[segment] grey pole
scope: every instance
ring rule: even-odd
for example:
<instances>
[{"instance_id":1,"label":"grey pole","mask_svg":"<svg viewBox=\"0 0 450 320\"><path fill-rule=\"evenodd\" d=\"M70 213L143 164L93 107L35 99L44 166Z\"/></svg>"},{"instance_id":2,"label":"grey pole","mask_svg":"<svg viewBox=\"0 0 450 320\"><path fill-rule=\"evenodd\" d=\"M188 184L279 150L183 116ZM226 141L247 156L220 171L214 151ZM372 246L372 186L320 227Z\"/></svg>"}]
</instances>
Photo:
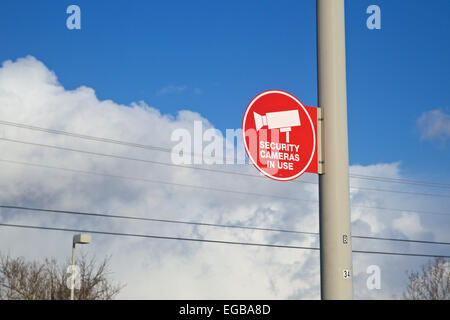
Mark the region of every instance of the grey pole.
<instances>
[{"instance_id":1,"label":"grey pole","mask_svg":"<svg viewBox=\"0 0 450 320\"><path fill-rule=\"evenodd\" d=\"M319 198L320 252L321 290L322 299L353 299L352 277L351 224L350 216L349 195L347 113L346 84L345 24L344 0L317 0L317 53L318 75L318 104L322 111L323 118L322 126L323 165L324 173L319 176Z\"/></svg>"},{"instance_id":2,"label":"grey pole","mask_svg":"<svg viewBox=\"0 0 450 320\"><path fill-rule=\"evenodd\" d=\"M74 292L75 282L74 275L75 257L75 248L76 244L74 240L73 242L72 251L72 268L71 285L71 293L70 300L74 300Z\"/></svg>"}]
</instances>

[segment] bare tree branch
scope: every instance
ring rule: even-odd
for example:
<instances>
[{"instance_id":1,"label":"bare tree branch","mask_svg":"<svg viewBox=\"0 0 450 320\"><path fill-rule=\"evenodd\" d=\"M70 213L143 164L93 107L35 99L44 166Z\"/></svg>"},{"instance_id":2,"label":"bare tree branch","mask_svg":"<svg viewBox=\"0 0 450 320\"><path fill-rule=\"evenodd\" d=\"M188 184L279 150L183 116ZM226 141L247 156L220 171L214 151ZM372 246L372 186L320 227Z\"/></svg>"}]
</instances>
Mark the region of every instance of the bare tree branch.
<instances>
[{"instance_id":1,"label":"bare tree branch","mask_svg":"<svg viewBox=\"0 0 450 320\"><path fill-rule=\"evenodd\" d=\"M55 259L46 259L42 262L33 261L29 263L20 257L14 258L0 254L0 299L19 300L64 300L70 298L70 290L67 284L70 274L67 274L67 268L72 264L69 260L60 265ZM98 263L95 257L89 259L85 254L78 259L77 264L80 269L80 280L81 286L79 290L75 289L75 299L92 300L108 300L113 299L125 285L115 284L108 278L111 274L108 269L109 265L110 257L106 257L105 259Z\"/></svg>"},{"instance_id":2,"label":"bare tree branch","mask_svg":"<svg viewBox=\"0 0 450 320\"><path fill-rule=\"evenodd\" d=\"M413 300L450 300L450 264L445 258L436 258L434 261L422 266L421 274L418 272L412 272L408 273L409 283L404 296L406 299Z\"/></svg>"}]
</instances>

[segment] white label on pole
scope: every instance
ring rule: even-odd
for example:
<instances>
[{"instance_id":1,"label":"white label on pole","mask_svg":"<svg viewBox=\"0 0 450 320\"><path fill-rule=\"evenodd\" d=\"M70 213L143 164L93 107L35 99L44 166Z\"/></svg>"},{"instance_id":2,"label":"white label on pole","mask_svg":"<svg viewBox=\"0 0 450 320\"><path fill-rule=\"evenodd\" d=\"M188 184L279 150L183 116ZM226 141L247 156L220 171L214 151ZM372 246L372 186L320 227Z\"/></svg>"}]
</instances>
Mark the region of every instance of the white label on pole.
<instances>
[{"instance_id":1,"label":"white label on pole","mask_svg":"<svg viewBox=\"0 0 450 320\"><path fill-rule=\"evenodd\" d=\"M343 278L346 279L350 278L351 275L350 270L346 269L344 269L343 272Z\"/></svg>"}]
</instances>

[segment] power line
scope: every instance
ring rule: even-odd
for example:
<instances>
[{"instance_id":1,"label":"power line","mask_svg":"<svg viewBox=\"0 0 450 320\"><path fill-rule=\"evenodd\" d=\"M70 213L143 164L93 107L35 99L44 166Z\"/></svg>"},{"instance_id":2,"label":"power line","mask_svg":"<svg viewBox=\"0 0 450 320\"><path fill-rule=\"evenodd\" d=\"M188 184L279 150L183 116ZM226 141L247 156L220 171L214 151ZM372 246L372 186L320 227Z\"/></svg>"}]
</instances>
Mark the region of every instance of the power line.
<instances>
[{"instance_id":1,"label":"power line","mask_svg":"<svg viewBox=\"0 0 450 320\"><path fill-rule=\"evenodd\" d=\"M98 137L87 135L52 129L12 122L8 121L0 120L0 124L10 126L31 130L44 132L54 134L63 135L93 141L102 142L150 150L171 153L173 153L171 149L162 147L128 142L114 139ZM450 184L413 180L384 177L380 177L365 175L360 175L350 174L351 178L363 179L394 183L410 184L433 187L446 188L450 188ZM188 154L195 155L195 154L188 152Z\"/></svg>"},{"instance_id":2,"label":"power line","mask_svg":"<svg viewBox=\"0 0 450 320\"><path fill-rule=\"evenodd\" d=\"M31 166L45 168L85 174L100 176L119 179L124 179L144 182L160 184L182 187L198 189L209 191L213 191L230 193L242 195L247 195L265 197L269 197L278 199L298 201L317 202L313 200L293 198L280 195L272 195L260 193L239 191L234 190L211 187L200 186L198 185L184 184L172 182L142 178L121 176L122 175L109 174L73 169L59 167L25 162L17 161L12 160L0 159L0 162L3 162Z\"/></svg>"},{"instance_id":3,"label":"power line","mask_svg":"<svg viewBox=\"0 0 450 320\"><path fill-rule=\"evenodd\" d=\"M275 228L261 227L239 225L221 224L191 221L167 219L153 218L130 216L86 212L62 210L35 208L20 206L0 205L0 208L9 209L29 211L34 211L48 213L53 213L75 215L92 216L96 217L113 218L131 220L156 222L191 225L200 226L241 229L285 233L291 233L318 236L319 232L310 232L295 230ZM392 238L369 236L352 235L352 238L366 239L371 240L396 241L401 242L416 243L440 245L450 245L450 242L445 242L422 240L408 239Z\"/></svg>"},{"instance_id":4,"label":"power line","mask_svg":"<svg viewBox=\"0 0 450 320\"><path fill-rule=\"evenodd\" d=\"M153 218L130 216L117 215L75 211L34 208L18 206L0 205L0 208L11 209L45 212L48 213L55 213L77 215L100 217L115 218L122 219L143 221L158 222L166 223L181 224L212 227L229 228L244 229L248 230L265 231L277 232L286 233L292 233L312 235L319 235L315 232L309 232L283 229L260 227L246 226L238 225L220 224L201 222L179 220L165 219Z\"/></svg>"},{"instance_id":5,"label":"power line","mask_svg":"<svg viewBox=\"0 0 450 320\"><path fill-rule=\"evenodd\" d=\"M394 183L405 184L431 187L442 188L450 188L450 184L439 183L435 182L430 182L414 180L395 178L370 176L366 175L350 174L350 178L369 180L384 182Z\"/></svg>"},{"instance_id":6,"label":"power line","mask_svg":"<svg viewBox=\"0 0 450 320\"><path fill-rule=\"evenodd\" d=\"M111 232L103 231L67 228L63 228L40 226L10 224L0 223L0 226L18 228L44 230L69 232L84 233L98 234L118 236L122 236L168 240L199 242L219 244L236 245L266 247L291 249L310 250L320 250L320 248L312 247L271 244L264 243L244 242L220 240L179 237L164 236L143 234ZM450 258L450 256L444 255L436 255L412 253L386 252L382 251L351 250L356 253L383 255L410 256L419 257L448 258Z\"/></svg>"},{"instance_id":7,"label":"power line","mask_svg":"<svg viewBox=\"0 0 450 320\"><path fill-rule=\"evenodd\" d=\"M30 166L42 168L51 169L84 174L99 176L118 179L124 179L128 180L152 183L168 185L181 187L192 188L209 191L232 193L242 195L247 195L263 197L268 197L276 199L295 201L313 202L317 204L317 200L303 199L270 194L249 192L218 188L193 185L170 182L143 178L130 177L96 172L73 169L59 167L12 160L0 159L0 162ZM375 210L392 211L406 213L450 216L450 214L432 211L414 210L409 209L389 208L357 205L353 205L352 208L375 209Z\"/></svg>"},{"instance_id":8,"label":"power line","mask_svg":"<svg viewBox=\"0 0 450 320\"><path fill-rule=\"evenodd\" d=\"M403 213L414 214L437 215L446 216L450 216L450 214L446 213L430 211L420 210L403 209L399 208L391 208L375 206L354 205L350 206L353 208L368 209L373 209L383 211L391 211Z\"/></svg>"},{"instance_id":9,"label":"power line","mask_svg":"<svg viewBox=\"0 0 450 320\"><path fill-rule=\"evenodd\" d=\"M187 241L212 243L221 244L239 245L252 246L267 247L280 248L301 249L314 250L319 250L319 248L313 247L294 246L286 245L269 244L263 243L242 242L232 241L219 240L205 239L193 238L177 237L143 234L125 233L113 232L90 230L72 229L66 228L62 228L39 226L22 225L14 224L10 224L0 223L0 226L10 227L17 228L23 228L45 230L60 231L73 232L86 233L99 234L121 236L126 236L157 239Z\"/></svg>"},{"instance_id":10,"label":"power line","mask_svg":"<svg viewBox=\"0 0 450 320\"><path fill-rule=\"evenodd\" d=\"M187 169L200 170L210 172L243 176L255 178L266 178L262 175L257 175L240 172L208 168L191 166L187 165L182 165L152 160L136 158L118 155L108 154L96 152L77 149L57 146L38 143L29 142L18 140L6 138L0 138L0 140L18 143L30 145L35 146L51 148L60 150L76 152L81 153L98 156L107 157L125 160L154 164L167 166L174 167L178 167ZM302 183L317 184L316 182L301 181Z\"/></svg>"},{"instance_id":11,"label":"power line","mask_svg":"<svg viewBox=\"0 0 450 320\"><path fill-rule=\"evenodd\" d=\"M371 240L392 241L398 242L417 243L427 244L442 245L450 245L450 242L433 241L425 240L406 239L396 238L379 237L369 236L352 235L352 238L366 239Z\"/></svg>"},{"instance_id":12,"label":"power line","mask_svg":"<svg viewBox=\"0 0 450 320\"><path fill-rule=\"evenodd\" d=\"M139 148L150 150L160 151L165 152L172 153L172 150L168 148L160 147L129 142L122 141L108 138L97 137L93 136L75 133L68 132L60 130L51 129L28 125L1 120L0 119L0 124L10 126L36 131L39 131L54 134L62 135L79 138L92 141L103 142Z\"/></svg>"},{"instance_id":13,"label":"power line","mask_svg":"<svg viewBox=\"0 0 450 320\"><path fill-rule=\"evenodd\" d=\"M406 191L394 190L384 189L365 187L354 187L350 186L350 189L363 190L380 192L395 193L403 194L416 195L424 196L439 197L450 198L450 195L444 194L428 193L418 192Z\"/></svg>"},{"instance_id":14,"label":"power line","mask_svg":"<svg viewBox=\"0 0 450 320\"><path fill-rule=\"evenodd\" d=\"M450 256L442 255L419 254L413 253L402 253L392 252L374 251L356 250L352 250L353 253L375 254L380 255L386 255L405 256L422 257L441 258L450 258Z\"/></svg>"},{"instance_id":15,"label":"power line","mask_svg":"<svg viewBox=\"0 0 450 320\"><path fill-rule=\"evenodd\" d=\"M224 174L229 174L248 177L265 179L267 178L261 175L256 175L232 171L214 169L175 164L152 160L142 159L118 155L108 154L97 152L77 149L44 144L24 141L6 138L0 138L0 140L10 142L17 143L39 147L51 148L52 149L67 151L81 153L90 155L106 157L124 160L134 161L146 163L173 167L177 167L186 169L199 170ZM450 195L444 194L428 193L405 191L363 187L354 187L350 186L351 189L372 191L415 195L437 197L450 198ZM300 180L296 180L293 182L300 183L318 184L316 182L312 182Z\"/></svg>"}]
</instances>

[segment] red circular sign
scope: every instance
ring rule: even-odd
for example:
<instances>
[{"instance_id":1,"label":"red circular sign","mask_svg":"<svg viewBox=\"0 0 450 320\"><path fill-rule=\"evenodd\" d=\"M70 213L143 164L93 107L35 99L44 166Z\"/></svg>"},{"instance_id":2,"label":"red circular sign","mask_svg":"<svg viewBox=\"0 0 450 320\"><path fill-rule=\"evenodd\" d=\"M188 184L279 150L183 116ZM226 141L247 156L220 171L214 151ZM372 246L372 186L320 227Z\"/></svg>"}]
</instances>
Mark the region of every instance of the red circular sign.
<instances>
[{"instance_id":1,"label":"red circular sign","mask_svg":"<svg viewBox=\"0 0 450 320\"><path fill-rule=\"evenodd\" d=\"M250 159L257 169L270 178L281 181L286 181L295 179L304 173L315 158L316 148L316 132L315 127L316 119L309 113L307 108L295 97L287 92L276 90L262 92L249 103L243 119L242 130L244 145Z\"/></svg>"}]
</instances>

